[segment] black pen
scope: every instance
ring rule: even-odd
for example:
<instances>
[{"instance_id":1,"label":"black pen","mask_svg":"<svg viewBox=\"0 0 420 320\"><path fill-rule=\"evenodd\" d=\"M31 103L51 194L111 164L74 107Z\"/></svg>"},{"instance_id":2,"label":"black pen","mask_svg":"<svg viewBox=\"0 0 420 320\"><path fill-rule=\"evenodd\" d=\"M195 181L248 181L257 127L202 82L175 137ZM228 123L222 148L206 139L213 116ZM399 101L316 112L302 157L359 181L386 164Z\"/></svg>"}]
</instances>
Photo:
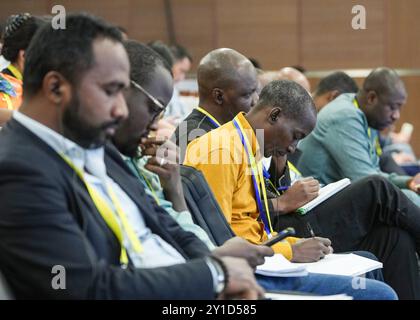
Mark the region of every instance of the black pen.
<instances>
[{"instance_id":1,"label":"black pen","mask_svg":"<svg viewBox=\"0 0 420 320\"><path fill-rule=\"evenodd\" d=\"M310 233L311 237L315 238L315 235L313 230L309 222L307 222L307 228Z\"/></svg>"}]
</instances>

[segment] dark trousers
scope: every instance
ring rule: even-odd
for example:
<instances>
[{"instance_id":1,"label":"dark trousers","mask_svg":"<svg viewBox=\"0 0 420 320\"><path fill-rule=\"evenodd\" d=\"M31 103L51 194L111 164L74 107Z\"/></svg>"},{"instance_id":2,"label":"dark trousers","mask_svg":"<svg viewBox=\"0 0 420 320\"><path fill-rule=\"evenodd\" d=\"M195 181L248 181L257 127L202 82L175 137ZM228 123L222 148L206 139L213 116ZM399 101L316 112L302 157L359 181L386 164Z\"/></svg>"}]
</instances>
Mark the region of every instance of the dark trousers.
<instances>
[{"instance_id":1,"label":"dark trousers","mask_svg":"<svg viewBox=\"0 0 420 320\"><path fill-rule=\"evenodd\" d=\"M378 176L371 176L353 183L303 216L296 214L291 214L273 217L273 224L276 230L281 230L290 226L295 227L298 237L310 237L307 225L308 221L316 235L329 238L335 251L340 252L360 250L371 251L384 265L384 280L392 286L401 299L420 299L420 279L417 264L416 252L420 254L420 209L397 188L385 179Z\"/></svg>"},{"instance_id":2,"label":"dark trousers","mask_svg":"<svg viewBox=\"0 0 420 320\"><path fill-rule=\"evenodd\" d=\"M388 284L396 291L400 300L413 299L420 299L420 284L417 258L415 253L415 245L413 239L408 232L399 228L386 226L380 226L373 229L365 238L361 243L359 248L374 253L379 257L384 266L383 271L384 280Z\"/></svg>"}]
</instances>

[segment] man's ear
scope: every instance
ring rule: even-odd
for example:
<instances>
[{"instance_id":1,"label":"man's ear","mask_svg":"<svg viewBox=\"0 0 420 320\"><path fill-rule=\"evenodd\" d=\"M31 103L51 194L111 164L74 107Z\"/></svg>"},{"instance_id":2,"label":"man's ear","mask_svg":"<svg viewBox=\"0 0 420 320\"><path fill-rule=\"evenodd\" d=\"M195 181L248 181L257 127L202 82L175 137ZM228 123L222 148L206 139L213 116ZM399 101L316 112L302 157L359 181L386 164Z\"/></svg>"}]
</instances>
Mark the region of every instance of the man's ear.
<instances>
[{"instance_id":1,"label":"man's ear","mask_svg":"<svg viewBox=\"0 0 420 320\"><path fill-rule=\"evenodd\" d=\"M270 110L268 120L270 124L272 124L276 123L278 119L281 115L282 114L282 110L278 107L275 107Z\"/></svg>"},{"instance_id":2,"label":"man's ear","mask_svg":"<svg viewBox=\"0 0 420 320\"><path fill-rule=\"evenodd\" d=\"M366 99L368 104L371 105L375 105L377 103L378 97L377 93L374 91L372 90L368 92L366 97L368 98Z\"/></svg>"},{"instance_id":3,"label":"man's ear","mask_svg":"<svg viewBox=\"0 0 420 320\"><path fill-rule=\"evenodd\" d=\"M333 90L328 92L327 97L328 102L330 102L337 98L340 94L341 93L337 90Z\"/></svg>"},{"instance_id":4,"label":"man's ear","mask_svg":"<svg viewBox=\"0 0 420 320\"><path fill-rule=\"evenodd\" d=\"M52 103L58 106L65 105L71 100L71 86L69 82L58 72L54 71L49 71L44 77L42 85L42 90L46 98Z\"/></svg>"},{"instance_id":5,"label":"man's ear","mask_svg":"<svg viewBox=\"0 0 420 320\"><path fill-rule=\"evenodd\" d=\"M221 105L223 104L224 100L224 93L222 89L218 88L214 88L212 91L212 94L213 100L216 104Z\"/></svg>"},{"instance_id":6,"label":"man's ear","mask_svg":"<svg viewBox=\"0 0 420 320\"><path fill-rule=\"evenodd\" d=\"M25 56L25 50L21 49L20 49L18 53L17 60L17 64L20 70L23 70L24 66Z\"/></svg>"}]
</instances>

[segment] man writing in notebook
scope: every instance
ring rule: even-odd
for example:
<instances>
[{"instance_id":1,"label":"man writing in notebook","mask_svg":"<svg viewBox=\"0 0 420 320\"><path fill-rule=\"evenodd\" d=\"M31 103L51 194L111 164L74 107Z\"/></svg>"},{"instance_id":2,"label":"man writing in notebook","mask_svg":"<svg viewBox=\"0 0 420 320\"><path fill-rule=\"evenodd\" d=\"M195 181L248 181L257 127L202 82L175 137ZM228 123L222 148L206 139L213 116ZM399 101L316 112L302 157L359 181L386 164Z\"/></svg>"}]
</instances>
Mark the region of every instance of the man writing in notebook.
<instances>
[{"instance_id":1,"label":"man writing in notebook","mask_svg":"<svg viewBox=\"0 0 420 320\"><path fill-rule=\"evenodd\" d=\"M365 250L373 252L385 263L384 273L385 279L401 292L404 297L418 296L420 283L418 274L415 270L416 262L414 239L419 239L420 224L418 220L420 213L397 189L379 177L371 177L352 185L314 209L304 219L310 221L316 233L331 239L336 251ZM199 129L211 128L215 129L233 117L233 112L242 106L244 111L249 110L252 104L247 101L248 94L244 97L236 84L241 81L245 67L235 72L235 66L246 63L243 56L233 50L219 49L210 53L201 61L198 72L200 103L201 109L196 111L195 118L187 128L187 134L194 131L194 124L199 125ZM230 173L225 175L222 169L230 165L214 164L208 166L192 159L187 159L186 164L191 165L203 171L225 215L236 233L254 242L263 241L265 231L257 225L258 212L255 195L252 206L256 211L251 214L234 187L224 188L218 179L223 178L230 179ZM273 209L283 216L284 226L294 226L299 236L309 236L305 223L302 223L302 218L294 214L287 214L312 199L303 199L291 188L282 196L272 200ZM410 213L409 218L414 223L397 224L402 210ZM283 152L293 152L295 142L304 136L299 133L292 137L290 148L284 148ZM289 257L293 255L294 244L284 251ZM281 199L289 205L289 209L282 211L280 205ZM247 76L256 79L250 68ZM235 181L232 176L234 185L240 186L244 183ZM315 188L314 193L318 191L319 185L304 187ZM395 263L403 257L406 264ZM201 144L200 137L191 144ZM196 112L202 110L206 111L200 115ZM181 140L181 124L178 130ZM378 203L377 194L383 204ZM395 271L402 267L404 272ZM235 103L235 107L230 107L230 103ZM290 203L293 198L296 204ZM253 181L248 180L251 187ZM253 223L255 229L249 227ZM185 142L178 140L180 145ZM394 250L395 246L402 247ZM203 155L206 159L209 155ZM252 188L247 191L252 192Z\"/></svg>"}]
</instances>

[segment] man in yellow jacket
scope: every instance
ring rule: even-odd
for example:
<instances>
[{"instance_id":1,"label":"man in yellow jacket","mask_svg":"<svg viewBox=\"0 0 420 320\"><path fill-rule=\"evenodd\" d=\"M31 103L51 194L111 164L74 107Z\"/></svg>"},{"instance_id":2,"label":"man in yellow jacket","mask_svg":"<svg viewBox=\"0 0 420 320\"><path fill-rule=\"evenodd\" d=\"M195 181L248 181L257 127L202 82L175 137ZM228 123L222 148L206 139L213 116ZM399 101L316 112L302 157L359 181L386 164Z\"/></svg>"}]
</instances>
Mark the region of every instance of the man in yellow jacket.
<instances>
[{"instance_id":1,"label":"man in yellow jacket","mask_svg":"<svg viewBox=\"0 0 420 320\"><path fill-rule=\"evenodd\" d=\"M184 164L194 167L203 172L225 216L235 233L253 243L259 244L276 234L272 228L268 211L268 201L265 195L265 188L261 188L263 181L261 162L263 156L282 155L292 152L298 141L312 131L316 122L316 111L310 95L301 87L291 81L277 81L269 85L263 92L265 96L248 114L240 113L231 121L195 140L188 145ZM282 253L285 257L294 261L316 261L332 251L331 241L325 238L315 237L299 241L298 238L290 237L284 242L280 242L273 246L275 252ZM285 96L286 92L289 96L290 106L280 106L274 103L276 96ZM263 139L258 139L257 134L262 134Z\"/></svg>"}]
</instances>

